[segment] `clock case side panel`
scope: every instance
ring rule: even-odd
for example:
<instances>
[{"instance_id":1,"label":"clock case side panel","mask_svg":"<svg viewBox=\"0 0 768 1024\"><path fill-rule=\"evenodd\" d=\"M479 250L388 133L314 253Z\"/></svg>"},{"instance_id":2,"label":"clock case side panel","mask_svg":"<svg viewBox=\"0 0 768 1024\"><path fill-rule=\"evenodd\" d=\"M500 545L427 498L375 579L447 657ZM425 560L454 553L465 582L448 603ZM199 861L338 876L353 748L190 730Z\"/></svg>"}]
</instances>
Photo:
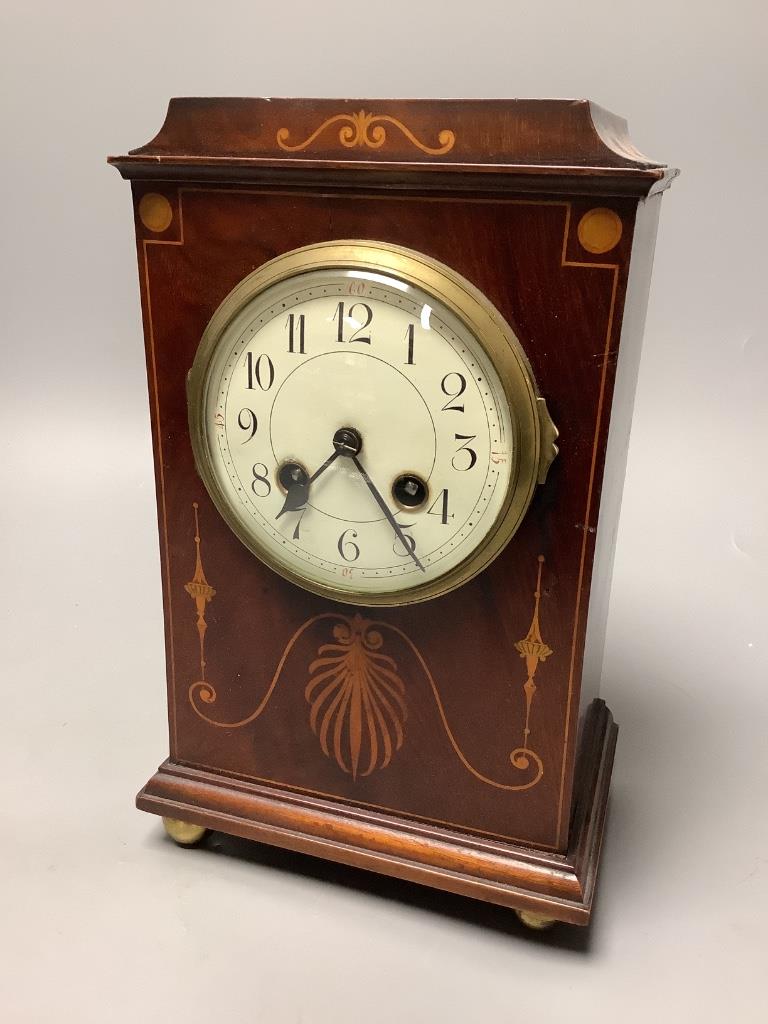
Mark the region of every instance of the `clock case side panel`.
<instances>
[{"instance_id":1,"label":"clock case side panel","mask_svg":"<svg viewBox=\"0 0 768 1024\"><path fill-rule=\"evenodd\" d=\"M151 307L148 284L147 244L182 244L176 236L176 228L173 224L167 239L148 238L149 231L142 225L138 212L139 199L146 190L145 183L131 182L132 199L134 213L137 260L144 341L153 456L160 559L166 669L166 697L168 712L169 753L172 759L177 753L177 736L173 694L175 679L173 636L173 616L170 580L170 555L166 509L165 476L166 468L163 455L162 425L160 419L160 397L156 366ZM150 183L153 193L165 197L174 210L177 202L177 190L164 182Z\"/></svg>"},{"instance_id":2,"label":"clock case side panel","mask_svg":"<svg viewBox=\"0 0 768 1024\"><path fill-rule=\"evenodd\" d=\"M584 529L597 528L587 618L580 696L580 731L587 710L600 693L607 621L617 536L627 461L630 434L660 208L661 192L638 202L631 253L609 427L597 524L584 524Z\"/></svg>"}]
</instances>

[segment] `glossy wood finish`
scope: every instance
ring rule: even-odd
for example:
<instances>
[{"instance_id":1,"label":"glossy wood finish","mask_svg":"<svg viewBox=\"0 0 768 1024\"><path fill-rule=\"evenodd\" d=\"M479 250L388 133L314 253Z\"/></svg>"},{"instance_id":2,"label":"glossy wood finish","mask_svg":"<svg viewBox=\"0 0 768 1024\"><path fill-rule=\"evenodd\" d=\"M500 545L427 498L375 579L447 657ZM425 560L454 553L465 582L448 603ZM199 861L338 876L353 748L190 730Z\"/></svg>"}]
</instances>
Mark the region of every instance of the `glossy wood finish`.
<instances>
[{"instance_id":1,"label":"glossy wood finish","mask_svg":"<svg viewBox=\"0 0 768 1024\"><path fill-rule=\"evenodd\" d=\"M148 243L143 252L146 305L151 307L165 486L161 498L168 610L174 758L376 807L384 807L555 849L567 843L572 763L578 717L578 677L583 642L588 591L600 476L619 327L614 307L621 303L634 208L628 201L616 202L627 228L612 265L563 265L562 252L574 250L575 225L588 206L575 203L435 201L274 195L237 190L183 189L174 199L180 244ZM271 701L258 721L226 735L197 714L189 698L189 686L200 677L195 609L185 590L195 566L193 503L198 503L203 565L216 594L209 606L206 651L208 676L219 695L215 706L196 706L218 722L246 719L265 694L290 638L311 617L341 608L277 578L242 546L218 515L195 471L188 433L185 380L206 323L219 302L247 272L279 252L329 237L369 236L423 250L454 267L481 288L515 326L561 435L559 456L512 542L487 571L440 602L363 614L402 631L417 645L435 680L446 718L466 759L482 774L512 788L532 777L513 768L508 755L521 743L525 672L515 643L525 638L533 611L539 555L544 556L540 620L543 639L555 653L541 665L532 713L532 744L545 763L544 778L530 790L511 792L480 782L451 750L440 710L418 661L397 636L383 650L395 659L408 692L408 741L385 771L353 780L319 752L317 739L308 727L307 668L321 644L332 640L331 625L321 622L302 635L285 665Z\"/></svg>"},{"instance_id":2,"label":"glossy wood finish","mask_svg":"<svg viewBox=\"0 0 768 1024\"><path fill-rule=\"evenodd\" d=\"M597 523L614 379L632 262L648 271L652 239L633 243L638 197L669 183L670 173L633 152L619 122L588 104L562 101L187 101L174 101L162 132L148 146L113 161L133 185L156 465L165 611L171 757L138 798L142 808L582 924L589 916L616 729L600 703L583 731L580 766L575 761L578 732L593 694L580 691L596 534L615 529L618 505ZM268 259L298 246L344 238L367 238L411 247L444 262L472 281L500 310L519 336L560 433L560 454L510 545L489 569L456 592L430 603L399 609L353 610L305 592L274 575L245 550L219 517L194 469L187 420L185 379L204 328L217 306L240 279ZM325 754L311 726L305 689L320 646L354 633L379 636L404 685L407 712L402 743L385 766L366 775L347 773L337 757ZM535 610L542 643L552 652L537 665L524 755L526 662L519 642L530 637ZM589 221L607 224L617 241L602 253L590 250ZM373 134L377 123L353 118L361 109L377 114L386 134ZM288 154L279 141L302 148Z\"/></svg>"},{"instance_id":3,"label":"glossy wood finish","mask_svg":"<svg viewBox=\"0 0 768 1024\"><path fill-rule=\"evenodd\" d=\"M228 99L178 98L171 101L163 128L149 144L109 160L127 178L184 181L277 182L298 186L400 188L408 175L419 174L420 188L427 190L481 190L589 193L642 196L666 187L677 172L640 154L629 139L626 122L588 100L468 100ZM292 152L284 146L302 147Z\"/></svg>"},{"instance_id":4,"label":"glossy wood finish","mask_svg":"<svg viewBox=\"0 0 768 1024\"><path fill-rule=\"evenodd\" d=\"M603 701L593 702L585 726L576 785L577 804L569 848L562 854L550 854L521 846L422 825L403 819L288 793L166 761L138 795L136 804L143 810L251 839L513 908L543 914L558 920L581 925L588 924L594 895L617 729Z\"/></svg>"}]
</instances>

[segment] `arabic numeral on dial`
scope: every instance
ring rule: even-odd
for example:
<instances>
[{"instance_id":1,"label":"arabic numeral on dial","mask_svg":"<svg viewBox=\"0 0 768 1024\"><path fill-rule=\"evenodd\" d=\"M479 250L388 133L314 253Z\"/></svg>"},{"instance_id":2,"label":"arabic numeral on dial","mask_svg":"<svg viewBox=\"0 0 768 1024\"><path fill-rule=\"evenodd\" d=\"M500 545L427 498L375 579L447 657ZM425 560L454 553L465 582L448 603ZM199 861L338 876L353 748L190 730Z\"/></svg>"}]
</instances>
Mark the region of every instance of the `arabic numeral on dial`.
<instances>
[{"instance_id":1,"label":"arabic numeral on dial","mask_svg":"<svg viewBox=\"0 0 768 1024\"><path fill-rule=\"evenodd\" d=\"M448 512L449 504L448 489L443 489L428 510L428 514L437 515L441 516L441 522L444 526L448 524L448 519L454 519L454 514Z\"/></svg>"},{"instance_id":2,"label":"arabic numeral on dial","mask_svg":"<svg viewBox=\"0 0 768 1024\"><path fill-rule=\"evenodd\" d=\"M240 428L245 432L249 432L248 436L241 443L246 443L252 439L255 435L258 427L258 421L255 412L249 408L244 408L239 411L237 422Z\"/></svg>"},{"instance_id":3,"label":"arabic numeral on dial","mask_svg":"<svg viewBox=\"0 0 768 1024\"><path fill-rule=\"evenodd\" d=\"M406 365L414 365L414 349L415 327L415 323L409 323L406 333L407 349L407 356Z\"/></svg>"},{"instance_id":4,"label":"arabic numeral on dial","mask_svg":"<svg viewBox=\"0 0 768 1024\"><path fill-rule=\"evenodd\" d=\"M288 332L288 352L291 353L305 354L305 314L299 314L289 313L286 323L286 328Z\"/></svg>"},{"instance_id":5,"label":"arabic numeral on dial","mask_svg":"<svg viewBox=\"0 0 768 1024\"><path fill-rule=\"evenodd\" d=\"M253 390L258 386L262 391L267 391L272 387L275 377L274 365L270 357L264 353L260 354L254 361L253 353L249 351L246 355L245 365L247 376L247 388Z\"/></svg>"},{"instance_id":6,"label":"arabic numeral on dial","mask_svg":"<svg viewBox=\"0 0 768 1024\"><path fill-rule=\"evenodd\" d=\"M271 484L268 478L268 470L265 464L261 463L255 463L252 468L252 472L253 478L251 482L251 488L256 497L265 498L271 493Z\"/></svg>"},{"instance_id":7,"label":"arabic numeral on dial","mask_svg":"<svg viewBox=\"0 0 768 1024\"><path fill-rule=\"evenodd\" d=\"M358 533L353 529L348 529L342 533L339 538L337 546L339 553L344 560L348 562L354 562L360 557L360 548L353 540L358 537ZM350 534L352 539L346 539Z\"/></svg>"},{"instance_id":8,"label":"arabic numeral on dial","mask_svg":"<svg viewBox=\"0 0 768 1024\"><path fill-rule=\"evenodd\" d=\"M476 435L463 435L456 433L455 440L463 442L457 450L452 459L452 465L455 470L463 472L467 471L474 467L477 461L477 454L475 450L469 447L469 442L476 440Z\"/></svg>"},{"instance_id":9,"label":"arabic numeral on dial","mask_svg":"<svg viewBox=\"0 0 768 1024\"><path fill-rule=\"evenodd\" d=\"M445 375L441 382L441 389L443 394L447 396L448 400L442 407L442 411L453 411L464 412L464 404L452 404L465 392L467 384L466 379L461 373L456 372L452 372Z\"/></svg>"},{"instance_id":10,"label":"arabic numeral on dial","mask_svg":"<svg viewBox=\"0 0 768 1024\"><path fill-rule=\"evenodd\" d=\"M340 343L346 343L345 332L346 321L350 321L357 325L348 341L350 343L360 343L371 344L371 335L361 336L360 332L369 327L373 318L373 310L365 303L354 303L350 305L348 311L345 316L345 302L339 302L332 320L338 320L336 341ZM364 322L360 322L360 316L365 317Z\"/></svg>"},{"instance_id":11,"label":"arabic numeral on dial","mask_svg":"<svg viewBox=\"0 0 768 1024\"><path fill-rule=\"evenodd\" d=\"M403 532L402 539L398 536L393 545L393 551L396 556L403 558L408 558L415 554L416 548L416 541L414 537ZM398 523L402 531L412 528L414 524L408 524Z\"/></svg>"},{"instance_id":12,"label":"arabic numeral on dial","mask_svg":"<svg viewBox=\"0 0 768 1024\"><path fill-rule=\"evenodd\" d=\"M300 540L300 528L303 517L306 512L306 506L300 510L296 524L292 534L292 540Z\"/></svg>"}]
</instances>

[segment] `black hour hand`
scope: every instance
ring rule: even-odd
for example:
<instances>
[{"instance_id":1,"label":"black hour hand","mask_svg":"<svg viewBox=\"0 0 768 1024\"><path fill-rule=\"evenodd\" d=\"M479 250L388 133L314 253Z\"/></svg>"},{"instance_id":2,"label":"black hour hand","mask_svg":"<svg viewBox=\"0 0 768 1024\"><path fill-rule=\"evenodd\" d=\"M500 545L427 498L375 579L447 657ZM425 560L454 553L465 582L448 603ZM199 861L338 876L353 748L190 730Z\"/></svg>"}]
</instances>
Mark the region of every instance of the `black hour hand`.
<instances>
[{"instance_id":1,"label":"black hour hand","mask_svg":"<svg viewBox=\"0 0 768 1024\"><path fill-rule=\"evenodd\" d=\"M278 474L279 481L286 489L285 502L275 518L279 519L285 513L301 510L306 504L309 494L309 485L310 481L307 472L297 463L288 462L281 467Z\"/></svg>"},{"instance_id":2,"label":"black hour hand","mask_svg":"<svg viewBox=\"0 0 768 1024\"><path fill-rule=\"evenodd\" d=\"M274 518L278 519L285 513L299 510L305 506L307 501L309 491L308 487L305 483L304 485L296 485L288 490L283 506Z\"/></svg>"},{"instance_id":3,"label":"black hour hand","mask_svg":"<svg viewBox=\"0 0 768 1024\"><path fill-rule=\"evenodd\" d=\"M317 480L336 459L340 454L339 450L334 450L327 460L309 477L305 469L299 463L293 462L284 463L278 473L278 480L286 490L286 497L283 506L274 518L279 519L284 513L301 510L308 501L310 484Z\"/></svg>"}]
</instances>

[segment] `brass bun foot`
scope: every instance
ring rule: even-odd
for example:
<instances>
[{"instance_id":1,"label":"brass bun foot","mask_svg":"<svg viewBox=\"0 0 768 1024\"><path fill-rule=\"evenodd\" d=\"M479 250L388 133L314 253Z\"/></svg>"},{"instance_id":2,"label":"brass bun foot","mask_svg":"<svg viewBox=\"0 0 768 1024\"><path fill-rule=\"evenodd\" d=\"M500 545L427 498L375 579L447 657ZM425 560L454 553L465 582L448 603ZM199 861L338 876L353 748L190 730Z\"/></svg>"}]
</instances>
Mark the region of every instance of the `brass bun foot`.
<instances>
[{"instance_id":1,"label":"brass bun foot","mask_svg":"<svg viewBox=\"0 0 768 1024\"><path fill-rule=\"evenodd\" d=\"M515 913L521 922L527 927L536 930L545 930L551 928L556 922L556 920L530 911L518 910Z\"/></svg>"},{"instance_id":2,"label":"brass bun foot","mask_svg":"<svg viewBox=\"0 0 768 1024\"><path fill-rule=\"evenodd\" d=\"M174 842L181 846L189 847L199 844L205 837L209 830L205 827L168 817L162 817L164 827L167 833Z\"/></svg>"}]
</instances>

